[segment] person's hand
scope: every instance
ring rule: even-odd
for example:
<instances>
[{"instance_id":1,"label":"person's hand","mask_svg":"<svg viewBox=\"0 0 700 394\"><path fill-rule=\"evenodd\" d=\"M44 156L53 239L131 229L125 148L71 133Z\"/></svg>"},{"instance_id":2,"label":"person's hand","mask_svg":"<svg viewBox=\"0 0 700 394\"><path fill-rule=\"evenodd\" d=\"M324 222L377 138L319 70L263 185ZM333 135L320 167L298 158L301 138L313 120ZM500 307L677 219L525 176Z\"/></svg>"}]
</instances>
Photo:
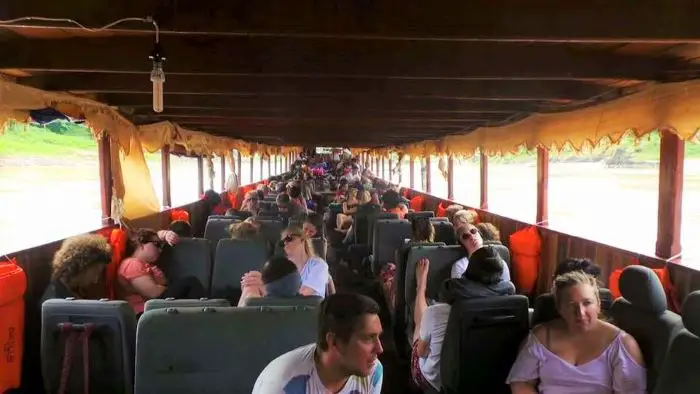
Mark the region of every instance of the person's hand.
<instances>
[{"instance_id":1,"label":"person's hand","mask_svg":"<svg viewBox=\"0 0 700 394\"><path fill-rule=\"evenodd\" d=\"M427 288L428 280L429 265L429 261L425 256L417 262L416 267L416 278L417 288L425 290Z\"/></svg>"},{"instance_id":2,"label":"person's hand","mask_svg":"<svg viewBox=\"0 0 700 394\"><path fill-rule=\"evenodd\" d=\"M243 275L241 279L241 287L260 287L263 285L261 272L255 271L251 271Z\"/></svg>"},{"instance_id":3,"label":"person's hand","mask_svg":"<svg viewBox=\"0 0 700 394\"><path fill-rule=\"evenodd\" d=\"M172 246L178 243L180 239L178 235L175 232L171 231L165 231L163 238L170 246Z\"/></svg>"}]
</instances>

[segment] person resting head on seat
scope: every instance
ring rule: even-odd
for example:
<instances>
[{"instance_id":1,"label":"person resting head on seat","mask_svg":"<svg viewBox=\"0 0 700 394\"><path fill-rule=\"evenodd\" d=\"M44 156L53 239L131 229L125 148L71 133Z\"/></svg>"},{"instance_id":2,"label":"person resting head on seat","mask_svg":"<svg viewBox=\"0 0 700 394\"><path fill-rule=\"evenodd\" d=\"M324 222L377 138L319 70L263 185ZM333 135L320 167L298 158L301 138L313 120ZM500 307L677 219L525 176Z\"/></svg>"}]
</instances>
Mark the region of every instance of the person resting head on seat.
<instances>
[{"instance_id":1,"label":"person resting head on seat","mask_svg":"<svg viewBox=\"0 0 700 394\"><path fill-rule=\"evenodd\" d=\"M259 226L252 218L248 218L242 222L234 223L229 226L228 230L231 236L231 239L240 240L260 240L260 230Z\"/></svg>"},{"instance_id":2,"label":"person resting head on seat","mask_svg":"<svg viewBox=\"0 0 700 394\"><path fill-rule=\"evenodd\" d=\"M530 333L513 366L507 379L513 393L570 393L573 386L577 388L576 392L597 394L610 393L641 394L646 392L646 374L642 353L635 339L617 327L598 318L601 310L597 280L581 271L573 271L557 277L554 284L554 294L556 306L561 318L536 326Z\"/></svg>"},{"instance_id":3,"label":"person resting head on seat","mask_svg":"<svg viewBox=\"0 0 700 394\"><path fill-rule=\"evenodd\" d=\"M300 274L293 262L282 256L277 256L272 258L264 264L260 272L253 272L252 275L259 276L259 282L247 281L242 281L242 294L238 306L246 306L248 298L265 297L269 297L290 298L298 295L302 283Z\"/></svg>"},{"instance_id":4,"label":"person resting head on seat","mask_svg":"<svg viewBox=\"0 0 700 394\"><path fill-rule=\"evenodd\" d=\"M382 327L379 317L380 308L375 301L368 297L352 293L341 293L330 296L319 305L318 321L318 338L316 342L285 353L268 364L258 377L253 388L252 394L308 393L380 394L383 382L383 367L378 357L383 351L380 339Z\"/></svg>"},{"instance_id":5,"label":"person resting head on seat","mask_svg":"<svg viewBox=\"0 0 700 394\"><path fill-rule=\"evenodd\" d=\"M181 220L172 221L169 227L169 230L175 233L178 237L183 238L187 238L192 237L192 229L189 223L185 221Z\"/></svg>"},{"instance_id":6,"label":"person resting head on seat","mask_svg":"<svg viewBox=\"0 0 700 394\"><path fill-rule=\"evenodd\" d=\"M52 272L51 281L44 293L41 302L48 299L73 297L81 299L89 297L87 289L96 284L102 279L106 267L111 261L112 257L110 245L104 237L94 234L76 236L64 240L60 248L54 255L52 263Z\"/></svg>"},{"instance_id":7,"label":"person resting head on seat","mask_svg":"<svg viewBox=\"0 0 700 394\"><path fill-rule=\"evenodd\" d=\"M478 219L478 213L473 210L460 210L455 213L451 221L456 232L460 228L471 224L475 224Z\"/></svg>"},{"instance_id":8,"label":"person resting head on seat","mask_svg":"<svg viewBox=\"0 0 700 394\"><path fill-rule=\"evenodd\" d=\"M168 245L174 245L179 241L179 237L174 232L166 230L158 231L147 229L141 229L133 233L127 245L127 258L122 261L118 269L117 284L117 293L120 299L126 300L134 309L137 315L143 312L146 300L156 298L165 298L196 299L206 296L204 287L196 277L185 277L169 283L159 265L158 261L164 248Z\"/></svg>"},{"instance_id":9,"label":"person resting head on seat","mask_svg":"<svg viewBox=\"0 0 700 394\"><path fill-rule=\"evenodd\" d=\"M412 233L410 241L412 243L430 243L434 242L435 230L433 225L428 217L422 216L413 216L411 219L411 225Z\"/></svg>"},{"instance_id":10,"label":"person resting head on seat","mask_svg":"<svg viewBox=\"0 0 700 394\"><path fill-rule=\"evenodd\" d=\"M323 218L320 214L316 213L310 213L306 218L303 223L303 230L308 238L314 238L323 237Z\"/></svg>"},{"instance_id":11,"label":"person resting head on seat","mask_svg":"<svg viewBox=\"0 0 700 394\"><path fill-rule=\"evenodd\" d=\"M426 257L418 261L416 268L416 298L413 310L414 325L413 346L411 361L411 372L413 381L417 388L423 391L434 390L441 391L440 360L442 345L446 331L452 303L460 300L511 295L515 294L515 287L511 282L502 280L504 264L495 251L490 247L484 247L475 252L463 277L459 279L450 279L445 281L444 286L439 295L440 302L428 306L426 295L428 284L429 261Z\"/></svg>"},{"instance_id":12,"label":"person resting head on seat","mask_svg":"<svg viewBox=\"0 0 700 394\"><path fill-rule=\"evenodd\" d=\"M330 277L328 265L324 260L316 256L313 246L310 239L301 228L295 227L286 228L282 233L282 238L280 242L284 248L284 252L287 258L294 263L301 276L302 284L299 293L306 296L318 296L325 297L328 289L332 282ZM255 271L250 271L242 277L241 283L246 286L256 286L260 287L263 285L260 272Z\"/></svg>"},{"instance_id":13,"label":"person resting head on seat","mask_svg":"<svg viewBox=\"0 0 700 394\"><path fill-rule=\"evenodd\" d=\"M453 223L453 219L455 214L460 211L465 209L464 208L464 207L460 205L456 204L451 204L446 208L445 213L446 218L452 223Z\"/></svg>"},{"instance_id":14,"label":"person resting head on seat","mask_svg":"<svg viewBox=\"0 0 700 394\"><path fill-rule=\"evenodd\" d=\"M393 213L397 214L399 219L403 219L408 211L408 208L403 204L401 200L401 196L395 190L389 189L382 196L383 209L389 213Z\"/></svg>"},{"instance_id":15,"label":"person resting head on seat","mask_svg":"<svg viewBox=\"0 0 700 394\"><path fill-rule=\"evenodd\" d=\"M458 241L466 251L467 255L453 263L451 270L451 278L461 278L467 269L472 255L478 250L484 247L485 245L481 235L476 226L472 224L467 224L467 225L460 227L456 230ZM508 265L504 261L503 280L510 281L510 273ZM499 256L502 261L504 259Z\"/></svg>"}]
</instances>

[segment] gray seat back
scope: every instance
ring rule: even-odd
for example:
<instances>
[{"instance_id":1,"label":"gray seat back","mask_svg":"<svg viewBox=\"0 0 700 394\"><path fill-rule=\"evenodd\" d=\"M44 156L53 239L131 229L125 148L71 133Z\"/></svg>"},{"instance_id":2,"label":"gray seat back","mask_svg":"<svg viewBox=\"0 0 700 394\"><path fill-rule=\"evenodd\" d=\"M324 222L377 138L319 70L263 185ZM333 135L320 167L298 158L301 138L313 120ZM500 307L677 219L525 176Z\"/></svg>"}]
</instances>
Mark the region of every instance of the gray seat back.
<instances>
[{"instance_id":1,"label":"gray seat back","mask_svg":"<svg viewBox=\"0 0 700 394\"><path fill-rule=\"evenodd\" d=\"M466 393L464 392L503 394L511 392L505 381L511 367L516 359L520 345L529 331L528 298L521 295L513 295L461 300L454 303L451 308L446 332L441 353L440 362L443 392L447 394Z\"/></svg>"},{"instance_id":2,"label":"gray seat back","mask_svg":"<svg viewBox=\"0 0 700 394\"><path fill-rule=\"evenodd\" d=\"M281 220L271 219L273 220L262 219L258 219L258 223L260 224L260 231L266 241L275 244L279 242L281 238L281 234L284 228L284 226Z\"/></svg>"},{"instance_id":3,"label":"gray seat back","mask_svg":"<svg viewBox=\"0 0 700 394\"><path fill-rule=\"evenodd\" d=\"M682 318L684 326L672 341L668 354L658 376L657 383L653 391L648 392L655 394L695 394L700 392L700 375L698 371L697 362L700 358L700 291L694 291L687 296L682 306Z\"/></svg>"},{"instance_id":4,"label":"gray seat back","mask_svg":"<svg viewBox=\"0 0 700 394\"><path fill-rule=\"evenodd\" d=\"M166 248L161 256L161 261L160 265L167 279L172 282L188 276L192 276L199 279L205 290L209 293L211 279L212 263L212 246L208 240L199 238L182 238L177 244L172 247Z\"/></svg>"},{"instance_id":5,"label":"gray seat back","mask_svg":"<svg viewBox=\"0 0 700 394\"><path fill-rule=\"evenodd\" d=\"M212 218L210 217L206 224L204 236L205 239L209 240L212 246L216 246L220 239L230 238L230 234L228 230L229 226L234 223L240 222L240 220L236 218L231 217L223 218Z\"/></svg>"},{"instance_id":6,"label":"gray seat back","mask_svg":"<svg viewBox=\"0 0 700 394\"><path fill-rule=\"evenodd\" d=\"M437 220L432 219L447 219L445 218L431 218L431 222L434 228L435 232L434 242L442 242L448 245L457 245L457 241L456 236L453 225L449 221Z\"/></svg>"},{"instance_id":7,"label":"gray seat back","mask_svg":"<svg viewBox=\"0 0 700 394\"><path fill-rule=\"evenodd\" d=\"M310 306L314 307L319 305L323 300L323 298L319 296L297 296L295 297L263 297L249 298L245 300L245 306L257 307L266 306Z\"/></svg>"},{"instance_id":8,"label":"gray seat back","mask_svg":"<svg viewBox=\"0 0 700 394\"><path fill-rule=\"evenodd\" d=\"M531 320L531 325L533 326L551 321L560 317L560 316L556 308L554 297L552 293L545 293L538 296L535 300L533 307L533 312ZM601 310L605 316L609 316L609 312L613 303L612 295L609 289L603 288L599 288L599 295L601 303Z\"/></svg>"},{"instance_id":9,"label":"gray seat back","mask_svg":"<svg viewBox=\"0 0 700 394\"><path fill-rule=\"evenodd\" d=\"M386 263L394 262L395 254L396 250L400 248L404 243L406 239L411 237L411 225L409 221L404 219L380 219L375 222L374 227L374 238L372 251L374 262L374 272L379 272Z\"/></svg>"},{"instance_id":10,"label":"gray seat back","mask_svg":"<svg viewBox=\"0 0 700 394\"><path fill-rule=\"evenodd\" d=\"M423 217L432 218L435 216L433 211L417 211L415 212L410 212L406 213L405 218L406 219L410 221L412 217Z\"/></svg>"},{"instance_id":11,"label":"gray seat back","mask_svg":"<svg viewBox=\"0 0 700 394\"><path fill-rule=\"evenodd\" d=\"M394 213L382 212L378 212L368 216L367 221L368 229L367 234L368 238L367 243L371 249L373 247L374 239L374 231L375 225L378 220L391 219L398 219L398 214Z\"/></svg>"},{"instance_id":12,"label":"gray seat back","mask_svg":"<svg viewBox=\"0 0 700 394\"><path fill-rule=\"evenodd\" d=\"M129 394L133 392L133 384L136 326L136 318L132 307L124 301L56 299L51 299L44 302L42 307L41 356L42 373L46 392L55 393L59 391L63 363L69 331L61 329L60 325L70 322L75 330L72 335L83 335L85 325L90 324L94 327L89 337L89 391L93 393L116 394ZM67 387L67 393L84 393L83 361L82 356L83 346L78 336L72 348L73 357Z\"/></svg>"},{"instance_id":13,"label":"gray seat back","mask_svg":"<svg viewBox=\"0 0 700 394\"><path fill-rule=\"evenodd\" d=\"M135 394L150 394L207 393L213 394L250 393L257 377L267 364L277 357L295 348L315 342L317 330L316 307L240 307L218 308L172 308L148 311L139 319L136 358Z\"/></svg>"},{"instance_id":14,"label":"gray seat back","mask_svg":"<svg viewBox=\"0 0 700 394\"><path fill-rule=\"evenodd\" d=\"M647 384L649 390L653 389L665 360L671 343L683 327L682 319L679 315L667 310L667 301L664 288L657 275L650 269L643 266L636 265L626 267L620 277L619 286L622 297L618 299L613 303L610 314L615 324L636 339L644 356L647 370Z\"/></svg>"},{"instance_id":15,"label":"gray seat back","mask_svg":"<svg viewBox=\"0 0 700 394\"><path fill-rule=\"evenodd\" d=\"M224 298L233 303L237 301L241 291L240 282L243 275L250 271L259 271L267 259L267 247L263 242L259 242L246 240L222 239L217 246L216 255L212 277L212 289L211 294L213 298Z\"/></svg>"},{"instance_id":16,"label":"gray seat back","mask_svg":"<svg viewBox=\"0 0 700 394\"><path fill-rule=\"evenodd\" d=\"M415 268L417 263L421 258L426 257L430 262L429 266L427 291L426 298L433 300L437 300L444 281L450 278L451 270L453 263L465 255L464 249L460 246L427 246L420 245L416 246L412 246L408 254L404 275L405 297L405 303L406 309L405 318L407 333L412 333L407 337L411 339L414 328L413 311L416 294L416 272Z\"/></svg>"},{"instance_id":17,"label":"gray seat back","mask_svg":"<svg viewBox=\"0 0 700 394\"><path fill-rule=\"evenodd\" d=\"M198 300L190 299L181 299L167 298L165 299L151 299L146 302L144 311L159 309L183 307L227 307L231 305L226 299L213 299L203 298Z\"/></svg>"}]
</instances>

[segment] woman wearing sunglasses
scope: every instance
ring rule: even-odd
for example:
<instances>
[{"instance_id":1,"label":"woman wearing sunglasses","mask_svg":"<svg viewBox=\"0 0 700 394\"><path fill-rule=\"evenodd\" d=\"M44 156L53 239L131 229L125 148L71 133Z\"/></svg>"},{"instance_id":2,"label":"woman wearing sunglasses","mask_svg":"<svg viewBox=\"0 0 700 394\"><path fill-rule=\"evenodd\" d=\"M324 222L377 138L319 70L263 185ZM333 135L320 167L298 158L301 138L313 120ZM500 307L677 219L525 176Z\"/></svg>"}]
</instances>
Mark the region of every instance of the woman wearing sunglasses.
<instances>
[{"instance_id":1,"label":"woman wearing sunglasses","mask_svg":"<svg viewBox=\"0 0 700 394\"><path fill-rule=\"evenodd\" d=\"M283 231L282 236L281 243L284 247L284 251L287 258L295 265L301 276L301 286L298 293L305 296L317 296L326 297L328 288L333 286L330 277L327 263L322 259L316 256L311 241L301 228L289 228ZM260 272L252 271L243 276L241 283L242 287L262 287L263 285Z\"/></svg>"},{"instance_id":2,"label":"woman wearing sunglasses","mask_svg":"<svg viewBox=\"0 0 700 394\"><path fill-rule=\"evenodd\" d=\"M468 255L458 260L452 265L451 272L451 278L457 279L462 277L469 264L469 258L478 250L485 246L484 241L477 227L472 224L467 224L457 228L457 233L458 241L464 248L467 254ZM508 264L507 265L504 260L504 266L502 279L505 281L510 281L510 274ZM499 256L502 261L503 259Z\"/></svg>"},{"instance_id":3,"label":"woman wearing sunglasses","mask_svg":"<svg viewBox=\"0 0 700 394\"><path fill-rule=\"evenodd\" d=\"M133 235L127 247L128 257L121 262L118 271L118 280L117 293L120 298L129 302L137 315L143 313L146 300L156 298L199 298L206 295L203 287L199 280L193 277L186 277L174 282L168 283L167 279L158 264L158 260L165 245L174 245L179 241L179 237L172 231L164 230L158 232L148 229L140 229Z\"/></svg>"}]
</instances>

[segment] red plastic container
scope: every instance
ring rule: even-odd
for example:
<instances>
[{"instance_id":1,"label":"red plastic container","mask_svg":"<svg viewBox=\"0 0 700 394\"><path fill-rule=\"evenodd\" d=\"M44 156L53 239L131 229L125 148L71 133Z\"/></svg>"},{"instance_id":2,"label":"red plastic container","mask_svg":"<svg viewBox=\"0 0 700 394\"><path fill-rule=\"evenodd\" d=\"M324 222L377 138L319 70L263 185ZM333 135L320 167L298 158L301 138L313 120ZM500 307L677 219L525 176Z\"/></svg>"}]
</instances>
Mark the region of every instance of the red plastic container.
<instances>
[{"instance_id":1,"label":"red plastic container","mask_svg":"<svg viewBox=\"0 0 700 394\"><path fill-rule=\"evenodd\" d=\"M22 365L25 309L24 296L27 285L26 275L20 267L12 262L0 262L0 385L0 393L20 386Z\"/></svg>"}]
</instances>

